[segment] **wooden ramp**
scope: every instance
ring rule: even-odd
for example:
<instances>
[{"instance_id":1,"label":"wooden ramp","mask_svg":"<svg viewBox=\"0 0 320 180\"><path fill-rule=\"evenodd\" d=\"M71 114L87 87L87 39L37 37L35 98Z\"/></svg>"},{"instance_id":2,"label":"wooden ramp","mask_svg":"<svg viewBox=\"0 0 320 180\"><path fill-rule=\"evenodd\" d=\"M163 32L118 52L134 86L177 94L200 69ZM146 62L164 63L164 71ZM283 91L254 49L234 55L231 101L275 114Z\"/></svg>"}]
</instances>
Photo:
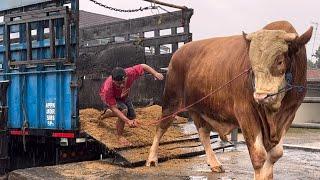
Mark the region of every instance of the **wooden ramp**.
<instances>
[{"instance_id":1,"label":"wooden ramp","mask_svg":"<svg viewBox=\"0 0 320 180\"><path fill-rule=\"evenodd\" d=\"M171 159L190 157L205 154L204 148L197 138L193 139L187 140L180 140L173 142L168 142L160 144L159 148L158 157L158 161L161 162ZM121 158L117 159L118 158L111 159L112 163L130 167L141 166L145 164L147 158L148 158L150 146L144 146L146 147L129 148L131 149L121 150L117 151ZM232 144L222 145L217 141L217 135L213 135L211 141L211 145L214 150L222 149L234 146Z\"/></svg>"},{"instance_id":2,"label":"wooden ramp","mask_svg":"<svg viewBox=\"0 0 320 180\"><path fill-rule=\"evenodd\" d=\"M137 115L137 121L139 122L140 126L136 128L125 127L124 137L132 144L130 145L120 144L116 135L116 122L117 118L108 118L99 123L98 118L101 112L95 109L88 109L80 110L80 116L81 130L86 132L89 135L104 145L106 149L114 155L113 159L108 159L113 163L125 166L134 166L143 165L148 156L149 150L152 143L156 128L155 126L149 126L147 122L155 121L161 116L161 107L156 105L148 107L136 109ZM203 148L199 140L198 135L193 123L188 123L187 118L177 117L177 119L164 135L160 143L159 152L159 161L169 160L168 159L199 155L200 154L205 154ZM215 143L219 140L218 135L213 133L211 136L211 140L213 148L219 148L230 147L229 145L221 147L219 143Z\"/></svg>"}]
</instances>

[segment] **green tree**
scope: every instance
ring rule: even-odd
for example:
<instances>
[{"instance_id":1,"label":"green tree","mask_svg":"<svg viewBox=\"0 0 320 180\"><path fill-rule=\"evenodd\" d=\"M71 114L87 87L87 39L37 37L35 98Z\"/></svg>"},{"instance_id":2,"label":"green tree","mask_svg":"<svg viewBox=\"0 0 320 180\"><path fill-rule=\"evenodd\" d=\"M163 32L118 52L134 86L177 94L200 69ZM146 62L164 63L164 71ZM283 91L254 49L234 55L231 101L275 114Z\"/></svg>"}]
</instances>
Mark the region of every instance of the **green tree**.
<instances>
[{"instance_id":1,"label":"green tree","mask_svg":"<svg viewBox=\"0 0 320 180\"><path fill-rule=\"evenodd\" d=\"M320 68L320 45L313 56L316 58L316 62L314 64L314 68ZM309 63L308 64L309 66Z\"/></svg>"},{"instance_id":2,"label":"green tree","mask_svg":"<svg viewBox=\"0 0 320 180\"><path fill-rule=\"evenodd\" d=\"M314 64L315 68L320 68L320 59L318 59Z\"/></svg>"},{"instance_id":3,"label":"green tree","mask_svg":"<svg viewBox=\"0 0 320 180\"><path fill-rule=\"evenodd\" d=\"M309 59L307 61L307 68L310 69L311 69L315 68L315 63L313 62Z\"/></svg>"}]
</instances>

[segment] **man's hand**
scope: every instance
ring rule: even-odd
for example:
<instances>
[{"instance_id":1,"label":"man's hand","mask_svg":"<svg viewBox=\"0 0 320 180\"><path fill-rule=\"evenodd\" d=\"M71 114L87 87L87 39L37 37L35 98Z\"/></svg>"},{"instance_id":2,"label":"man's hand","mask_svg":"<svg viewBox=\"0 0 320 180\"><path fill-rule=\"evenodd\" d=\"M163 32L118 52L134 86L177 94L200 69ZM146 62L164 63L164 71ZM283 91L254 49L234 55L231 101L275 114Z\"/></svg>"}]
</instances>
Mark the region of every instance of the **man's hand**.
<instances>
[{"instance_id":1,"label":"man's hand","mask_svg":"<svg viewBox=\"0 0 320 180\"><path fill-rule=\"evenodd\" d=\"M159 80L163 80L164 78L164 76L160 73L156 73L154 76L155 78Z\"/></svg>"},{"instance_id":2,"label":"man's hand","mask_svg":"<svg viewBox=\"0 0 320 180\"><path fill-rule=\"evenodd\" d=\"M128 95L130 88L122 90L121 97L122 98Z\"/></svg>"},{"instance_id":3,"label":"man's hand","mask_svg":"<svg viewBox=\"0 0 320 180\"><path fill-rule=\"evenodd\" d=\"M137 124L135 120L128 120L126 123L128 124L130 128L134 128L137 127Z\"/></svg>"},{"instance_id":4,"label":"man's hand","mask_svg":"<svg viewBox=\"0 0 320 180\"><path fill-rule=\"evenodd\" d=\"M145 64L141 64L142 68L146 71L153 75L155 78L155 79L162 80L164 79L164 76L160 73L159 73L155 70L149 66Z\"/></svg>"}]
</instances>

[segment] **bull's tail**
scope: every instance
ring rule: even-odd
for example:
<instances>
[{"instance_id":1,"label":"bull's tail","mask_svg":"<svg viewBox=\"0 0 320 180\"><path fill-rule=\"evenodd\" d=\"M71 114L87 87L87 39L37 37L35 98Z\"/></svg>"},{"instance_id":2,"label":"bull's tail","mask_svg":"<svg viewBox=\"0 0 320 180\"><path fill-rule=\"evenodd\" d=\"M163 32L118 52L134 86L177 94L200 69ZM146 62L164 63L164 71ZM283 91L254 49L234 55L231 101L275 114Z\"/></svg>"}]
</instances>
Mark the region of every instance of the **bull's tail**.
<instances>
[{"instance_id":1,"label":"bull's tail","mask_svg":"<svg viewBox=\"0 0 320 180\"><path fill-rule=\"evenodd\" d=\"M168 68L170 69L167 74L164 91L163 93L162 100L162 117L168 116L177 112L183 105L184 79L181 73L177 73L177 69Z\"/></svg>"}]
</instances>

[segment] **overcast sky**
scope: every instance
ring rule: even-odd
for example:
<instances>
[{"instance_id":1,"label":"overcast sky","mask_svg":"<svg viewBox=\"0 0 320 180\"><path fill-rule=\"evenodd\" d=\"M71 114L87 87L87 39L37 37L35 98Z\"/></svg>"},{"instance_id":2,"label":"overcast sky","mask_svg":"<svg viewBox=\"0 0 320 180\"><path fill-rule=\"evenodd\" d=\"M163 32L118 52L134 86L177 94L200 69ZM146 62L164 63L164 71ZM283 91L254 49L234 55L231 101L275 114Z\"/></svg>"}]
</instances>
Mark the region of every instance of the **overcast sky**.
<instances>
[{"instance_id":1,"label":"overcast sky","mask_svg":"<svg viewBox=\"0 0 320 180\"><path fill-rule=\"evenodd\" d=\"M307 49L308 57L311 57L312 48L314 51L319 47L320 39L320 27L316 29L317 23L320 23L320 0L235 0L161 0L161 1L189 7L194 9L194 14L191 19L190 27L194 40L218 36L225 36L237 34L241 34L242 31L248 32L252 32L262 28L265 25L270 22L278 20L287 20L292 23L298 32L300 34L304 33L311 25L315 27L313 36L308 44ZM127 19L132 19L138 17L151 15L159 13L157 10L133 13L121 13L105 9L87 0L80 0L80 9L91 12ZM150 6L150 3L139 0L97 0L97 1L116 8L125 9L133 9L141 7ZM167 10L174 11L175 9L165 7ZM160 11L160 13L164 13L164 11Z\"/></svg>"}]
</instances>

